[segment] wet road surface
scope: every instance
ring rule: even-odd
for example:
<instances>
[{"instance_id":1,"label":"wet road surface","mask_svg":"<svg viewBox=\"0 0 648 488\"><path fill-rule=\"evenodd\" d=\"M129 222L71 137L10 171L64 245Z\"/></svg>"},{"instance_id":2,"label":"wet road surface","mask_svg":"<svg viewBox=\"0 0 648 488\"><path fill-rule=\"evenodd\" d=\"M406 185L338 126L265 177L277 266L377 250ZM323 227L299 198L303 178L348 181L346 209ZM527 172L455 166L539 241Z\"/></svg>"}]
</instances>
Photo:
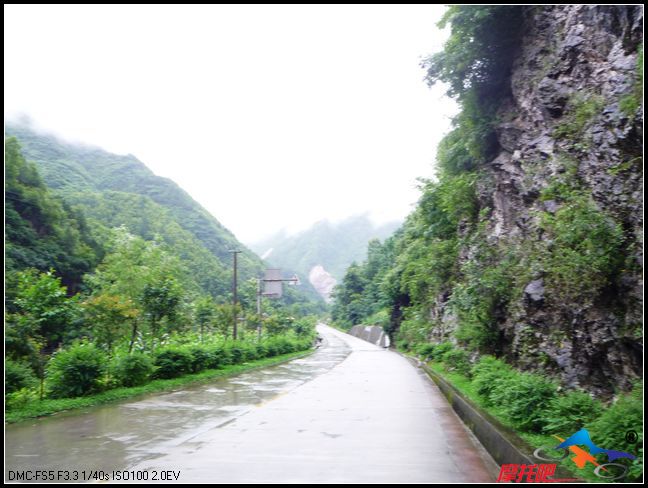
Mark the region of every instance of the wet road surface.
<instances>
[{"instance_id":1,"label":"wet road surface","mask_svg":"<svg viewBox=\"0 0 648 488\"><path fill-rule=\"evenodd\" d=\"M470 436L436 387L405 359L398 355L325 326L319 326L320 334L326 338L323 346L313 355L278 366L169 393L153 395L144 399L5 426L5 481L9 470L85 470L180 471L179 482L195 481L220 483L305 482L315 483L372 482L492 482L494 465Z\"/></svg>"}]
</instances>

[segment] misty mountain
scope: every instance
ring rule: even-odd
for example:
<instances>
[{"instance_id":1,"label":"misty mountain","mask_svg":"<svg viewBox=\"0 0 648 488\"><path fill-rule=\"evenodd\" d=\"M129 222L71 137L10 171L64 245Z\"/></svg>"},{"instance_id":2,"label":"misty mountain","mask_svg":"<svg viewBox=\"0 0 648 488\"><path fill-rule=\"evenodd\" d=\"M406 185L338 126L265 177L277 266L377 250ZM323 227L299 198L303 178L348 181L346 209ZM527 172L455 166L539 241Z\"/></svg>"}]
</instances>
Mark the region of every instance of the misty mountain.
<instances>
[{"instance_id":1,"label":"misty mountain","mask_svg":"<svg viewBox=\"0 0 648 488\"><path fill-rule=\"evenodd\" d=\"M382 240L389 236L401 225L398 221L376 226L366 215L349 217L338 223L332 223L326 220L317 222L310 228L295 235L288 236L286 232L282 231L267 239L250 245L253 250L264 257L269 264L284 268L294 269L305 278L314 273L313 279L326 284L330 288L330 279L324 277L322 271L326 271L334 280L341 280L347 268L351 263L363 261L367 255L367 242L376 238Z\"/></svg>"}]
</instances>

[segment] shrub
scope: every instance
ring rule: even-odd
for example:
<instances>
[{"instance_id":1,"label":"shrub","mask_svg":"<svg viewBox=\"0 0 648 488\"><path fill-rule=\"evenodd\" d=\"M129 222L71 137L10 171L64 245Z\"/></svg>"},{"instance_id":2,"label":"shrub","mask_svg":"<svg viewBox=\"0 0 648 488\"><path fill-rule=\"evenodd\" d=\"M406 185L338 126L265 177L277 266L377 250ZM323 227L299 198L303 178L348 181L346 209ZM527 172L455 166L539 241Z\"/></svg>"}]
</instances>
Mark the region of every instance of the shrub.
<instances>
[{"instance_id":1,"label":"shrub","mask_svg":"<svg viewBox=\"0 0 648 488\"><path fill-rule=\"evenodd\" d=\"M409 350L415 350L416 345L428 342L429 335L432 325L430 321L423 320L417 317L402 320L397 335L397 340L405 342ZM425 283L418 283L421 273L415 271L418 267L416 263L412 263L410 272L404 271L402 279L403 286L409 296L413 293L417 293L413 288L425 289Z\"/></svg>"},{"instance_id":2,"label":"shrub","mask_svg":"<svg viewBox=\"0 0 648 488\"><path fill-rule=\"evenodd\" d=\"M406 340L400 340L396 341L396 347L398 350L405 351L409 350L409 342Z\"/></svg>"},{"instance_id":3,"label":"shrub","mask_svg":"<svg viewBox=\"0 0 648 488\"><path fill-rule=\"evenodd\" d=\"M187 351L191 356L191 372L199 372L209 368L212 361L212 354L202 346L195 345L188 348Z\"/></svg>"},{"instance_id":4,"label":"shrub","mask_svg":"<svg viewBox=\"0 0 648 488\"><path fill-rule=\"evenodd\" d=\"M446 353L453 349L452 343L448 342L444 342L439 344L435 345L434 349L431 354L431 359L437 361L441 361Z\"/></svg>"},{"instance_id":5,"label":"shrub","mask_svg":"<svg viewBox=\"0 0 648 488\"><path fill-rule=\"evenodd\" d=\"M10 394L24 388L28 388L33 386L36 384L37 380L33 373L32 369L27 365L23 363L14 361L10 359L5 359L5 394Z\"/></svg>"},{"instance_id":6,"label":"shrub","mask_svg":"<svg viewBox=\"0 0 648 488\"><path fill-rule=\"evenodd\" d=\"M602 410L600 402L594 400L587 393L580 391L573 391L563 395L561 395L553 399L550 403L546 413L546 424L543 429L545 433L553 433L561 435L570 435L584 427L595 418L599 416Z\"/></svg>"},{"instance_id":7,"label":"shrub","mask_svg":"<svg viewBox=\"0 0 648 488\"><path fill-rule=\"evenodd\" d=\"M508 378L512 371L510 367L502 361L497 359L492 356L482 356L478 362L472 368L471 373L473 377L473 384L475 385L477 393L482 397L485 404L488 405L492 403L491 399L491 395L499 382Z\"/></svg>"},{"instance_id":8,"label":"shrub","mask_svg":"<svg viewBox=\"0 0 648 488\"><path fill-rule=\"evenodd\" d=\"M294 321L293 329L298 336L313 336L315 333L315 329L317 321L317 318L313 316L307 316Z\"/></svg>"},{"instance_id":9,"label":"shrub","mask_svg":"<svg viewBox=\"0 0 648 488\"><path fill-rule=\"evenodd\" d=\"M453 371L464 375L465 376L469 377L471 373L469 355L464 349L453 349L444 353L442 357L445 366L444 366L447 371Z\"/></svg>"},{"instance_id":10,"label":"shrub","mask_svg":"<svg viewBox=\"0 0 648 488\"><path fill-rule=\"evenodd\" d=\"M11 393L6 393L5 402L5 407L7 411L14 409L18 409L23 408L30 404L39 400L39 395L37 390L29 388L22 388L18 390Z\"/></svg>"},{"instance_id":11,"label":"shrub","mask_svg":"<svg viewBox=\"0 0 648 488\"><path fill-rule=\"evenodd\" d=\"M313 345L313 340L314 339L311 338L307 339L303 339L296 342L295 343L295 351L303 351L309 349L314 346Z\"/></svg>"},{"instance_id":12,"label":"shrub","mask_svg":"<svg viewBox=\"0 0 648 488\"><path fill-rule=\"evenodd\" d=\"M286 354L291 353L295 351L295 346L293 342L286 338L282 338L280 339L281 349L281 354Z\"/></svg>"},{"instance_id":13,"label":"shrub","mask_svg":"<svg viewBox=\"0 0 648 488\"><path fill-rule=\"evenodd\" d=\"M267 351L267 357L271 357L275 356L279 354L279 347L275 340L268 340L266 344Z\"/></svg>"},{"instance_id":14,"label":"shrub","mask_svg":"<svg viewBox=\"0 0 648 488\"><path fill-rule=\"evenodd\" d=\"M191 372L193 359L191 354L184 349L173 347L169 347L169 348L159 351L156 355L154 363L156 367L155 377L160 378L175 378Z\"/></svg>"},{"instance_id":15,"label":"shrub","mask_svg":"<svg viewBox=\"0 0 648 488\"><path fill-rule=\"evenodd\" d=\"M554 136L560 138L575 139L582 135L585 129L594 117L601 113L604 107L605 103L604 99L596 94L590 97L576 96L568 102L568 111L562 122L555 127L554 132Z\"/></svg>"},{"instance_id":16,"label":"shrub","mask_svg":"<svg viewBox=\"0 0 648 488\"><path fill-rule=\"evenodd\" d=\"M153 363L150 357L140 352L135 352L130 355L123 356L117 358L112 369L112 373L119 384L127 387L138 386L147 383L152 375L154 370Z\"/></svg>"},{"instance_id":17,"label":"shrub","mask_svg":"<svg viewBox=\"0 0 648 488\"><path fill-rule=\"evenodd\" d=\"M491 393L490 398L493 404L502 408L504 415L508 417L514 426L524 431L540 433L546 424L545 415L547 408L556 395L556 384L536 374L513 372L507 376L499 379Z\"/></svg>"},{"instance_id":18,"label":"shrub","mask_svg":"<svg viewBox=\"0 0 648 488\"><path fill-rule=\"evenodd\" d=\"M217 363L218 367L233 364L233 360L230 348L224 345L222 345L215 348L212 352L212 364Z\"/></svg>"},{"instance_id":19,"label":"shrub","mask_svg":"<svg viewBox=\"0 0 648 488\"><path fill-rule=\"evenodd\" d=\"M244 361L251 361L259 358L258 351L256 345L251 343L246 343L248 344L243 344L244 357Z\"/></svg>"},{"instance_id":20,"label":"shrub","mask_svg":"<svg viewBox=\"0 0 648 488\"><path fill-rule=\"evenodd\" d=\"M631 443L626 440L625 435L630 430L635 430L641 437L643 430L643 389L641 383L637 383L631 393L620 396L616 402L602 413L597 420L591 424L590 434L593 442L600 447L633 453L638 457L632 462L628 475L630 479L640 480L643 472L642 438L636 443Z\"/></svg>"},{"instance_id":21,"label":"shrub","mask_svg":"<svg viewBox=\"0 0 648 488\"><path fill-rule=\"evenodd\" d=\"M107 368L108 361L104 352L93 344L81 342L74 344L67 349L60 350L55 353L48 364L46 375L47 379L48 395L52 398L61 398L82 396L94 393L100 390L101 379Z\"/></svg>"},{"instance_id":22,"label":"shrub","mask_svg":"<svg viewBox=\"0 0 648 488\"><path fill-rule=\"evenodd\" d=\"M541 224L548 233L553 242L546 260L547 282L557 301L572 301L584 297L594 297L606 285L613 281L623 262L623 232L621 226L597 207L588 196L575 196L560 208L555 215L543 214Z\"/></svg>"},{"instance_id":23,"label":"shrub","mask_svg":"<svg viewBox=\"0 0 648 488\"><path fill-rule=\"evenodd\" d=\"M429 360L432 356L433 353L435 349L435 344L428 343L424 343L417 347L416 351L419 356L424 360Z\"/></svg>"},{"instance_id":24,"label":"shrub","mask_svg":"<svg viewBox=\"0 0 648 488\"><path fill-rule=\"evenodd\" d=\"M217 369L223 365L223 359L220 348L211 347L207 352L207 357L205 361L205 369Z\"/></svg>"},{"instance_id":25,"label":"shrub","mask_svg":"<svg viewBox=\"0 0 648 488\"><path fill-rule=\"evenodd\" d=\"M238 343L234 343L228 347L229 351L230 351L232 364L239 364L243 362L245 353L243 347Z\"/></svg>"},{"instance_id":26,"label":"shrub","mask_svg":"<svg viewBox=\"0 0 648 488\"><path fill-rule=\"evenodd\" d=\"M455 284L450 301L452 309L456 312L460 324L455 333L455 338L466 347L484 352L492 352L497 350L498 344L497 322L501 311L506 309L511 298L514 287L513 274L518 270L516 260L512 255L498 256L496 252L486 246L481 246L475 258L465 263L462 267L462 272L465 277L462 282Z\"/></svg>"},{"instance_id":27,"label":"shrub","mask_svg":"<svg viewBox=\"0 0 648 488\"><path fill-rule=\"evenodd\" d=\"M256 346L258 358L263 358L268 357L268 349L267 344L263 343L265 342L261 342Z\"/></svg>"},{"instance_id":28,"label":"shrub","mask_svg":"<svg viewBox=\"0 0 648 488\"><path fill-rule=\"evenodd\" d=\"M294 351L293 345L290 340L285 337L274 337L268 341L268 347L274 351L273 356L280 355L292 352Z\"/></svg>"}]
</instances>

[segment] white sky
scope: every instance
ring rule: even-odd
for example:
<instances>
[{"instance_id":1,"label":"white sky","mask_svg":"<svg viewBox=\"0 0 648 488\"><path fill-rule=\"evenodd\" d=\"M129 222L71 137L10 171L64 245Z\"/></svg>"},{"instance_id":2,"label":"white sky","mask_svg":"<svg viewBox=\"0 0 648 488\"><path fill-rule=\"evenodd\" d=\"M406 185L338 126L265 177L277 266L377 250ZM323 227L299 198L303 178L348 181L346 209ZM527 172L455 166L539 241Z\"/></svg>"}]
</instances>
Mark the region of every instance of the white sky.
<instances>
[{"instance_id":1,"label":"white sky","mask_svg":"<svg viewBox=\"0 0 648 488\"><path fill-rule=\"evenodd\" d=\"M31 6L5 5L5 117L25 112L39 125L69 139L94 144L116 153L132 153L157 174L173 179L243 241L253 242L280 229L299 230L325 217L333 221L368 211L378 223L407 216L418 197L415 178L432 176L436 144L449 128L455 104L443 96L443 88L427 89L419 58L440 50L446 35L435 26L445 7L433 5L387 6Z\"/></svg>"}]
</instances>

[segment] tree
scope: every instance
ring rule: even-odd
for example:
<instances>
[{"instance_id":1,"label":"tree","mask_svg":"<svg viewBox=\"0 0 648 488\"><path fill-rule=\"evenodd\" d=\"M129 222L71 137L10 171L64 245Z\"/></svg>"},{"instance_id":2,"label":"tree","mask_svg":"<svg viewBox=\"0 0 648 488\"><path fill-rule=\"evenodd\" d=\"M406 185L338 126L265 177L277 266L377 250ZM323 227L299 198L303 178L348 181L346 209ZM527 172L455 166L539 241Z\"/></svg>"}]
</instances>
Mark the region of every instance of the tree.
<instances>
[{"instance_id":1,"label":"tree","mask_svg":"<svg viewBox=\"0 0 648 488\"><path fill-rule=\"evenodd\" d=\"M174 322L182 296L182 290L176 280L171 277L164 277L148 283L147 283L142 292L141 302L143 306L144 314L148 319L151 329L153 340L159 336L159 328L163 319L166 319L170 328L174 326Z\"/></svg>"},{"instance_id":2,"label":"tree","mask_svg":"<svg viewBox=\"0 0 648 488\"><path fill-rule=\"evenodd\" d=\"M53 270L41 274L33 268L15 274L16 289L12 307L16 312L7 314L6 319L5 344L6 355L14 359L27 361L41 381L41 399L43 395L43 387L45 355L59 345L71 331L70 325L79 314L77 299L68 297L66 287L61 285L61 279L53 275Z\"/></svg>"},{"instance_id":3,"label":"tree","mask_svg":"<svg viewBox=\"0 0 648 488\"><path fill-rule=\"evenodd\" d=\"M77 299L68 297L67 288L61 284L61 278L54 276L54 269L42 274L33 269L29 269L18 274L18 285L17 294L14 303L18 310L17 314L22 317L22 321L29 324L26 328L31 334L43 339L47 348L52 349L61 343L70 329L70 325L78 314Z\"/></svg>"},{"instance_id":4,"label":"tree","mask_svg":"<svg viewBox=\"0 0 648 488\"><path fill-rule=\"evenodd\" d=\"M217 313L216 305L210 296L202 296L194 302L195 312L195 319L199 326L200 334L200 340L203 340L205 330L210 330L212 327L215 321Z\"/></svg>"},{"instance_id":5,"label":"tree","mask_svg":"<svg viewBox=\"0 0 648 488\"><path fill-rule=\"evenodd\" d=\"M98 343L105 346L109 353L112 353L115 343L122 338L126 336L128 330L133 327L141 312L131 300L117 295L112 295L107 293L96 295L91 297L82 304L87 320L91 325L94 337Z\"/></svg>"},{"instance_id":6,"label":"tree","mask_svg":"<svg viewBox=\"0 0 648 488\"><path fill-rule=\"evenodd\" d=\"M180 309L180 305L185 297L185 289L191 289L186 269L177 257L173 255L163 246L154 241L147 241L131 234L124 228L113 229L111 241L108 247L110 251L92 275L87 276L87 282L96 294L108 294L129 300L143 313L133 320L130 347L131 351L137 335L146 325L153 338L158 338L161 321L173 322Z\"/></svg>"}]
</instances>

